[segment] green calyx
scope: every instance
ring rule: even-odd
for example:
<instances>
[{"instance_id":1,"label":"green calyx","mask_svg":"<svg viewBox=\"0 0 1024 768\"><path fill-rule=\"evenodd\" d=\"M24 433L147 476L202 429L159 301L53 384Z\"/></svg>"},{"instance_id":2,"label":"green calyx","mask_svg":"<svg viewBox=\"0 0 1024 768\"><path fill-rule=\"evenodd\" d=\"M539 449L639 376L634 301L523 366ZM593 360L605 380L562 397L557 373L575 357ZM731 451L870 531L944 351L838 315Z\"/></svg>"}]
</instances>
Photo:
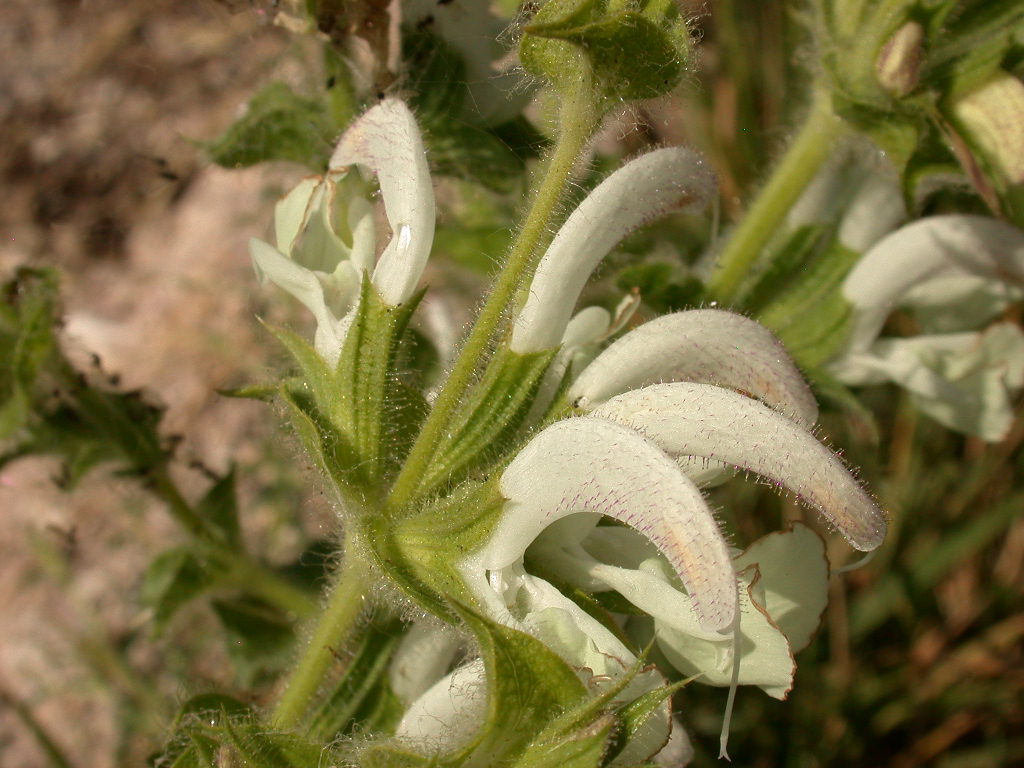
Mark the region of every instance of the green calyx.
<instances>
[{"instance_id":1,"label":"green calyx","mask_svg":"<svg viewBox=\"0 0 1024 768\"><path fill-rule=\"evenodd\" d=\"M674 3L661 0L549 0L524 27L520 50L521 61L529 72L550 82L559 91L579 88L581 82L591 82L596 100L612 103L625 100L653 98L667 93L678 84L688 63L692 48L688 29Z\"/></svg>"}]
</instances>

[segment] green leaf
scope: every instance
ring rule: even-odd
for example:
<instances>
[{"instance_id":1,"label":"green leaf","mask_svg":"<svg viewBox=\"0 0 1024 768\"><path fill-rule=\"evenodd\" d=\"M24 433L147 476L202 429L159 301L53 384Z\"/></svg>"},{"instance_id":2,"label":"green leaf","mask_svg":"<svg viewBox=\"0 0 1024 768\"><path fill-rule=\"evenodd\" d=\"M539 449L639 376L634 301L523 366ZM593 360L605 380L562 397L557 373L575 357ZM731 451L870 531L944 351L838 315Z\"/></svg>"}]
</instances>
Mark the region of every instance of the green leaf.
<instances>
[{"instance_id":1,"label":"green leaf","mask_svg":"<svg viewBox=\"0 0 1024 768\"><path fill-rule=\"evenodd\" d=\"M218 751L220 747L220 729L231 719L248 719L253 715L250 707L234 698L219 694L208 693L195 696L184 703L174 720L174 732L157 764L168 765L178 768L216 768Z\"/></svg>"},{"instance_id":2,"label":"green leaf","mask_svg":"<svg viewBox=\"0 0 1024 768\"><path fill-rule=\"evenodd\" d=\"M495 623L466 609L462 609L463 618L476 637L486 669L488 697L487 714L475 739L460 753L486 757L493 764L499 764L506 759L525 753L537 735L566 710L578 705L587 699L586 688L571 668L541 642L530 636Z\"/></svg>"},{"instance_id":3,"label":"green leaf","mask_svg":"<svg viewBox=\"0 0 1024 768\"><path fill-rule=\"evenodd\" d=\"M331 415L333 399L338 386L333 372L324 360L308 342L296 333L284 328L265 326L288 351L298 366L303 380L312 394L318 410L325 415Z\"/></svg>"},{"instance_id":4,"label":"green leaf","mask_svg":"<svg viewBox=\"0 0 1024 768\"><path fill-rule=\"evenodd\" d=\"M834 227L818 224L801 226L781 238L780 242L771 244L762 261L768 265L766 269L748 279L747 284L741 286L737 302L739 310L755 315L802 277L803 273L820 257L823 250L834 236Z\"/></svg>"},{"instance_id":5,"label":"green leaf","mask_svg":"<svg viewBox=\"0 0 1024 768\"><path fill-rule=\"evenodd\" d=\"M264 672L275 672L281 669L290 661L295 641L295 635L291 622L278 610L254 598L244 597L236 599L212 601L213 608L225 630L228 653L234 663L237 675L243 685L252 686Z\"/></svg>"},{"instance_id":6,"label":"green leaf","mask_svg":"<svg viewBox=\"0 0 1024 768\"><path fill-rule=\"evenodd\" d=\"M598 768L605 764L604 758L608 748L608 742L617 724L614 716L608 712L586 727L552 742L540 741L530 745L524 753L512 764L515 768Z\"/></svg>"},{"instance_id":7,"label":"green leaf","mask_svg":"<svg viewBox=\"0 0 1024 768\"><path fill-rule=\"evenodd\" d=\"M427 130L426 143L432 169L435 173L474 181L497 192L512 192L522 187L526 168L525 159L490 129L469 125L450 116L423 124Z\"/></svg>"},{"instance_id":8,"label":"green leaf","mask_svg":"<svg viewBox=\"0 0 1024 768\"><path fill-rule=\"evenodd\" d=\"M204 146L213 163L230 168L239 168L276 160L292 161L318 172L325 171L340 126L335 125L325 101L299 96L283 83L270 83L250 100L246 113L222 135Z\"/></svg>"},{"instance_id":9,"label":"green leaf","mask_svg":"<svg viewBox=\"0 0 1024 768\"><path fill-rule=\"evenodd\" d=\"M615 734L615 741L607 756L609 760L622 752L632 739L636 738L643 730L649 719L656 714L658 710L664 707L666 702L675 692L689 683L691 678L646 693L620 708L617 713L619 726Z\"/></svg>"},{"instance_id":10,"label":"green leaf","mask_svg":"<svg viewBox=\"0 0 1024 768\"><path fill-rule=\"evenodd\" d=\"M465 94L466 66L459 53L445 41L425 29L403 29L403 56L409 76L404 85L412 94L410 100L422 127L432 172L474 181L496 191L508 192L519 187L525 174L525 159L536 155L536 147L541 138L524 120L514 120L495 127L475 125L467 121L463 108Z\"/></svg>"},{"instance_id":11,"label":"green leaf","mask_svg":"<svg viewBox=\"0 0 1024 768\"><path fill-rule=\"evenodd\" d=\"M393 385L396 375L394 364L400 342L412 315L422 296L422 291L400 307L391 307L381 299L368 276L364 276L359 304L346 336L335 371L335 383L331 392L317 394L318 402L324 402L331 423L349 439L358 462L347 469L367 488L379 488L385 476L386 468L404 457L395 454L387 441L389 409L409 407L409 392ZM411 408L422 410L420 403L413 403Z\"/></svg>"},{"instance_id":12,"label":"green leaf","mask_svg":"<svg viewBox=\"0 0 1024 768\"><path fill-rule=\"evenodd\" d=\"M928 68L924 77L940 86L946 98L973 88L990 77L1001 65L1008 52L1015 45L1019 46L1019 31L1024 23L1024 8L1018 0L960 0L949 8L953 12L942 18L942 33L930 36L934 44L928 55Z\"/></svg>"},{"instance_id":13,"label":"green leaf","mask_svg":"<svg viewBox=\"0 0 1024 768\"><path fill-rule=\"evenodd\" d=\"M322 703L312 717L307 731L311 740L330 741L359 729L367 718L374 715L375 706L385 697L380 682L385 679L392 652L400 639L400 622L390 621L379 624L373 624L362 634L359 643L340 680L334 685L333 690Z\"/></svg>"},{"instance_id":14,"label":"green leaf","mask_svg":"<svg viewBox=\"0 0 1024 768\"><path fill-rule=\"evenodd\" d=\"M524 424L536 393L557 351L550 350L522 355L503 347L495 356L484 375L436 451L434 460L421 485L420 492L427 493L448 483L458 482L479 467L489 465L515 446L510 439Z\"/></svg>"},{"instance_id":15,"label":"green leaf","mask_svg":"<svg viewBox=\"0 0 1024 768\"><path fill-rule=\"evenodd\" d=\"M210 719L220 722L225 721L229 717L246 717L252 714L251 707L238 699L220 693L207 693L193 696L182 705L175 719L175 727L187 725L192 718L197 718L205 724L209 724Z\"/></svg>"},{"instance_id":16,"label":"green leaf","mask_svg":"<svg viewBox=\"0 0 1024 768\"><path fill-rule=\"evenodd\" d=\"M1 286L3 300L0 304L0 358L5 362L0 369L0 440L10 438L29 421L37 377L47 364L56 363L57 351L53 330L58 319L58 280L56 271L19 268L13 279Z\"/></svg>"},{"instance_id":17,"label":"green leaf","mask_svg":"<svg viewBox=\"0 0 1024 768\"><path fill-rule=\"evenodd\" d=\"M233 546L237 552L243 549L238 517L235 468L233 466L228 474L218 479L197 504L196 509L197 515L208 524L208 530L212 531L223 543Z\"/></svg>"},{"instance_id":18,"label":"green leaf","mask_svg":"<svg viewBox=\"0 0 1024 768\"><path fill-rule=\"evenodd\" d=\"M366 535L390 574L416 599L429 609L448 620L456 621L448 601L469 602L473 599L467 592L457 565L466 555L479 548L489 535L505 501L497 490L497 477L485 482L465 482L449 495L435 500L415 515L392 526L379 526L368 530Z\"/></svg>"},{"instance_id":19,"label":"green leaf","mask_svg":"<svg viewBox=\"0 0 1024 768\"><path fill-rule=\"evenodd\" d=\"M835 241L802 272L797 282L781 294L756 315L757 319L776 333L799 364L807 368L818 367L845 347L852 318L851 307L842 294L842 281L862 255Z\"/></svg>"},{"instance_id":20,"label":"green leaf","mask_svg":"<svg viewBox=\"0 0 1024 768\"><path fill-rule=\"evenodd\" d=\"M198 560L188 548L178 547L166 551L157 556L150 565L145 573L140 591L140 601L154 610L154 629L158 634L162 632L173 615L184 605L207 590L213 584L214 578L205 565Z\"/></svg>"},{"instance_id":21,"label":"green leaf","mask_svg":"<svg viewBox=\"0 0 1024 768\"><path fill-rule=\"evenodd\" d=\"M330 760L330 749L320 744L305 740L293 735L268 732L261 723L250 721L235 722L228 720L224 726L224 732L242 764L248 768L308 768L321 765Z\"/></svg>"},{"instance_id":22,"label":"green leaf","mask_svg":"<svg viewBox=\"0 0 1024 768\"><path fill-rule=\"evenodd\" d=\"M561 91L580 87L580 83L593 81L595 90L610 104L620 100L652 98L669 92L680 80L690 56L691 44L685 22L680 19L674 3L647 3L633 7L601 0L551 0L543 6L523 29L524 33L520 46L520 60L529 71L552 82Z\"/></svg>"},{"instance_id":23,"label":"green leaf","mask_svg":"<svg viewBox=\"0 0 1024 768\"><path fill-rule=\"evenodd\" d=\"M444 40L426 28L416 29L404 28L402 36L402 57L409 76L404 85L412 94L410 100L419 120L426 126L450 115L459 115L465 96L466 67L459 53Z\"/></svg>"},{"instance_id":24,"label":"green leaf","mask_svg":"<svg viewBox=\"0 0 1024 768\"><path fill-rule=\"evenodd\" d=\"M58 391L54 401L46 410L37 411L37 418L14 448L0 458L0 466L14 458L32 454L58 455L63 461L62 486L72 488L84 474L100 463L115 462L121 465L120 472L143 477L163 465L171 454L157 433L163 410L147 402L140 392L115 392L91 386L82 378L67 388Z\"/></svg>"}]
</instances>

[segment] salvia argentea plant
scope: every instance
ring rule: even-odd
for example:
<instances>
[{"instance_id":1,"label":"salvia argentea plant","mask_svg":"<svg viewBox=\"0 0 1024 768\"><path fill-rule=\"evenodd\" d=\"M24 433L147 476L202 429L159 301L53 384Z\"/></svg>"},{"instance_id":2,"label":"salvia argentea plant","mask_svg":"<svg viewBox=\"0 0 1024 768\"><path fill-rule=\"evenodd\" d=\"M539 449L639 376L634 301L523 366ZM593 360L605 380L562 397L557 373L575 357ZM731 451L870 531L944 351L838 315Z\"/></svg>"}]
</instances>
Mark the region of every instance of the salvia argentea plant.
<instances>
[{"instance_id":1,"label":"salvia argentea plant","mask_svg":"<svg viewBox=\"0 0 1024 768\"><path fill-rule=\"evenodd\" d=\"M1024 286L1020 153L1024 97L1007 52L1016 44L1002 30L1023 15L1013 3L816 0L803 8L814 55L806 120L747 214L691 271L700 286L692 306L654 315L641 292L624 295L614 311L579 304L593 273L619 245L647 225L677 216L708 217L718 194L716 176L700 153L683 146L650 147L607 171L584 178L594 138L606 117L629 103L670 93L693 64L689 23L671 0L553 0L528 4L505 39L518 38L518 63L493 76L502 24L473 3L307 3L308 22L326 36L329 108L302 121L337 128L326 151L314 136L304 160L320 172L299 181L276 205L270 242L253 238L250 250L258 278L297 298L316 322L311 339L279 327L270 330L293 357L296 375L257 393L277 398L335 500L343 531L339 567L275 703L262 713L226 698L199 698L181 719L164 759L175 766L223 765L231 753L255 765L518 766L686 765L705 744L691 744L685 725L686 684L728 687L718 754L724 758L737 687L752 686L783 700L794 685L795 655L812 642L826 606L831 569L823 531L868 554L886 540L887 515L818 432L818 393L863 412L851 388L888 380L906 389L921 411L952 429L997 442L1013 426L1012 399L1024 384L1024 333L1002 314ZM534 91L554 127L543 145L533 182L507 250L488 254L499 267L465 337L455 346L423 319L427 304L443 315L452 295L422 281L439 227L432 166L508 192L507 180L458 156L458 142L498 164L495 146ZM738 474L753 475L817 511L818 527L795 521L752 541L738 541L707 493ZM959 164L989 211L920 216L930 189ZM453 83L425 77L403 92L400 65L425 42L443 52ZM262 597L302 616L315 610L243 560ZM899 307L916 313L922 332L907 339L886 336L886 318ZM892 162L867 167L858 160L870 138ZM937 144L948 148L944 167L923 163ZM224 163L232 156L230 134L211 150ZM339 673L338 648L357 648ZM577 183L589 190L576 204L566 203ZM213 552L219 533L197 532Z\"/></svg>"}]
</instances>

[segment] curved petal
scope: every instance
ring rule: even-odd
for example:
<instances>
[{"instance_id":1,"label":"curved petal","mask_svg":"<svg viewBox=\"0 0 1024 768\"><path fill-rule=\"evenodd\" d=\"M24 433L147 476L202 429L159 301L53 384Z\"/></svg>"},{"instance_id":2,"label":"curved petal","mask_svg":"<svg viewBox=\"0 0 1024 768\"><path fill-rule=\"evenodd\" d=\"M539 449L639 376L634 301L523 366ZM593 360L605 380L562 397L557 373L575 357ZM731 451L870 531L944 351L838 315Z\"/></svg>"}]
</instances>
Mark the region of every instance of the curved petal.
<instances>
[{"instance_id":1,"label":"curved petal","mask_svg":"<svg viewBox=\"0 0 1024 768\"><path fill-rule=\"evenodd\" d=\"M275 207L274 216L275 242L282 253L289 254L303 229L308 222L315 194L323 182L322 178L317 176L309 176L304 178L282 198L278 202Z\"/></svg>"},{"instance_id":2,"label":"curved petal","mask_svg":"<svg viewBox=\"0 0 1024 768\"><path fill-rule=\"evenodd\" d=\"M467 741L484 718L486 711L486 678L483 662L479 659L460 667L434 684L407 709L394 732L397 737L415 746L442 753L456 748Z\"/></svg>"},{"instance_id":3,"label":"curved petal","mask_svg":"<svg viewBox=\"0 0 1024 768\"><path fill-rule=\"evenodd\" d=\"M593 411L592 415L637 429L671 455L699 456L726 462L760 475L793 492L803 501L816 508L857 549L868 551L882 544L887 523L882 512L833 453L799 425L755 400L726 389L705 384L673 383L652 386L617 396Z\"/></svg>"},{"instance_id":4,"label":"curved petal","mask_svg":"<svg viewBox=\"0 0 1024 768\"><path fill-rule=\"evenodd\" d=\"M397 306L410 298L414 292L429 255L433 239L435 220L434 196L421 135L412 114L403 102L396 99L385 99L354 122L343 135L329 163L330 170L336 170L354 164L364 166L376 174L393 236L379 259L372 280L385 302L392 306Z\"/></svg>"},{"instance_id":5,"label":"curved petal","mask_svg":"<svg viewBox=\"0 0 1024 768\"><path fill-rule=\"evenodd\" d=\"M885 237L867 252L845 279L842 290L845 297L853 305L856 317L851 343L851 351L862 351L876 338L889 314L909 290L925 281L954 274L977 275L1024 285L1024 232L1002 221L975 215L944 215L931 217L910 224Z\"/></svg>"},{"instance_id":6,"label":"curved petal","mask_svg":"<svg viewBox=\"0 0 1024 768\"><path fill-rule=\"evenodd\" d=\"M771 533L757 540L735 560L737 569L742 570L755 564L761 576L760 583L764 590L763 604L771 620L787 638L794 654L807 647L817 630L828 599L829 566L823 540L806 525L795 521L789 530Z\"/></svg>"},{"instance_id":7,"label":"curved petal","mask_svg":"<svg viewBox=\"0 0 1024 768\"><path fill-rule=\"evenodd\" d=\"M545 580L528 575L517 565L509 569L517 572L516 589L519 593L505 596L507 602L516 604L526 611L523 621L526 630L543 642L567 662L581 671L584 681L593 689L599 690L627 672L636 661L635 657L613 633ZM612 765L635 765L659 751L669 739L670 727L669 701L634 734L626 748L612 761ZM664 679L655 669L649 668L639 672L615 698L616 702L625 703L664 685Z\"/></svg>"},{"instance_id":8,"label":"curved petal","mask_svg":"<svg viewBox=\"0 0 1024 768\"><path fill-rule=\"evenodd\" d=\"M740 659L738 684L758 686L775 698L784 699L791 688L796 665L787 638L772 622L765 609L754 601L751 594L757 586L759 576L756 568L746 570L742 576L745 582L740 588ZM728 686L732 684L733 666L733 638L708 640L683 632L656 618L655 631L659 648L677 669L687 675L700 675L696 681L717 686Z\"/></svg>"},{"instance_id":9,"label":"curved petal","mask_svg":"<svg viewBox=\"0 0 1024 768\"><path fill-rule=\"evenodd\" d=\"M867 384L890 380L909 391L915 403L922 411L949 428L993 442L1001 441L1013 425L1015 417L1012 396L1024 386L1024 333L1013 323L997 323L982 333L941 334L902 339L881 339L866 352L849 355L832 366L838 378L846 383Z\"/></svg>"},{"instance_id":10,"label":"curved petal","mask_svg":"<svg viewBox=\"0 0 1024 768\"><path fill-rule=\"evenodd\" d=\"M663 316L642 325L613 343L586 368L569 389L569 400L579 407L589 409L625 391L667 381L693 381L727 387L751 394L776 408L802 426L809 427L817 419L817 406L814 396L781 343L767 328L741 315L720 310L707 309L682 312Z\"/></svg>"},{"instance_id":11,"label":"curved petal","mask_svg":"<svg viewBox=\"0 0 1024 768\"><path fill-rule=\"evenodd\" d=\"M511 349L521 354L552 348L558 345L583 287L595 267L622 238L643 224L677 210L699 210L708 203L715 191L714 177L698 154L686 149L674 147L655 150L630 161L595 188L572 213L555 237L538 266L526 302L513 325Z\"/></svg>"},{"instance_id":12,"label":"curved petal","mask_svg":"<svg viewBox=\"0 0 1024 768\"><path fill-rule=\"evenodd\" d=\"M581 417L555 423L534 437L502 474L499 488L508 501L487 545L471 558L480 566L489 570L501 569L520 560L527 547L547 525L577 511L597 512L619 520L645 534L666 557L696 602L702 627L713 631L730 628L736 609L736 584L728 548L713 516L697 488L685 477L671 458L634 431L602 419Z\"/></svg>"},{"instance_id":13,"label":"curved petal","mask_svg":"<svg viewBox=\"0 0 1024 768\"><path fill-rule=\"evenodd\" d=\"M250 239L250 254L260 282L269 280L296 298L310 310L316 321L315 348L329 363L337 360L344 335L342 325L327 306L323 284L316 273L296 264L270 245L257 239Z\"/></svg>"},{"instance_id":14,"label":"curved petal","mask_svg":"<svg viewBox=\"0 0 1024 768\"><path fill-rule=\"evenodd\" d=\"M406 705L420 697L445 675L464 641L455 629L438 621L422 620L415 623L401 641L392 659L388 672L388 678L392 692Z\"/></svg>"}]
</instances>

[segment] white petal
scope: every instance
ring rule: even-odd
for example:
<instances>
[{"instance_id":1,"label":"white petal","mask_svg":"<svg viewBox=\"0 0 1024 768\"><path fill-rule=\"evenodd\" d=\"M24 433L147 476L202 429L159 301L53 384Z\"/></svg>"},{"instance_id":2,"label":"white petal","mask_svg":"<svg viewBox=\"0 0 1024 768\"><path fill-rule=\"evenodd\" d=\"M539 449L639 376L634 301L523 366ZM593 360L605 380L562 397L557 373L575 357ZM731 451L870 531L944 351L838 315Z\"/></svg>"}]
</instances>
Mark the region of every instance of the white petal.
<instances>
[{"instance_id":1,"label":"white petal","mask_svg":"<svg viewBox=\"0 0 1024 768\"><path fill-rule=\"evenodd\" d=\"M319 326L333 327L337 320L326 306L323 287L319 278L310 270L296 264L267 243L254 238L250 240L250 254L259 277L261 281L269 280L296 298L312 312Z\"/></svg>"},{"instance_id":2,"label":"white petal","mask_svg":"<svg viewBox=\"0 0 1024 768\"><path fill-rule=\"evenodd\" d=\"M395 735L413 746L443 753L459 746L469 739L486 714L486 682L484 666L480 659L458 668L435 684L412 704L403 716L396 729Z\"/></svg>"},{"instance_id":3,"label":"white petal","mask_svg":"<svg viewBox=\"0 0 1024 768\"><path fill-rule=\"evenodd\" d=\"M353 123L342 137L330 161L329 167L333 170L356 164L366 167L376 174L393 236L381 256L373 275L373 281L385 302L396 307L414 294L432 245L435 221L434 196L421 135L412 114L402 101L386 98Z\"/></svg>"},{"instance_id":4,"label":"white petal","mask_svg":"<svg viewBox=\"0 0 1024 768\"><path fill-rule=\"evenodd\" d=\"M880 545L887 529L884 515L834 454L796 423L754 400L729 390L705 384L673 383L652 386L617 396L593 411L591 415L612 420L640 431L670 454L697 456L723 461L756 473L793 492L803 501L816 508L857 549L868 551Z\"/></svg>"},{"instance_id":5,"label":"white petal","mask_svg":"<svg viewBox=\"0 0 1024 768\"><path fill-rule=\"evenodd\" d=\"M463 642L455 629L438 621L422 620L413 625L402 639L392 659L389 669L389 681L392 692L406 705L420 697L445 675Z\"/></svg>"},{"instance_id":6,"label":"white petal","mask_svg":"<svg viewBox=\"0 0 1024 768\"><path fill-rule=\"evenodd\" d=\"M520 594L508 598L527 611L523 621L527 631L539 639L572 666L576 667L589 688L598 691L622 675L636 662L636 658L611 631L546 581L522 573ZM659 751L668 741L670 728L669 703L667 699L665 705L649 718L612 765L635 765ZM653 668L642 670L616 697L614 702L625 703L665 684L664 678Z\"/></svg>"},{"instance_id":7,"label":"white petal","mask_svg":"<svg viewBox=\"0 0 1024 768\"><path fill-rule=\"evenodd\" d=\"M928 218L909 224L884 238L868 251L849 274L843 284L843 294L853 305L857 318L851 341L852 351L862 351L876 338L886 318L910 289L930 279L955 274L975 275L1008 281L1019 285L1024 284L1024 233L1005 222L975 215L942 215Z\"/></svg>"},{"instance_id":8,"label":"white petal","mask_svg":"<svg viewBox=\"0 0 1024 768\"><path fill-rule=\"evenodd\" d=\"M1024 384L1024 333L1014 324L998 323L982 333L941 334L902 339L882 339L865 352L848 356L833 365L833 370L841 381L853 384L866 384L889 380L908 390L918 408L947 427L994 442L1002 440L1015 422L1014 406L1011 398Z\"/></svg>"},{"instance_id":9,"label":"white petal","mask_svg":"<svg viewBox=\"0 0 1024 768\"><path fill-rule=\"evenodd\" d=\"M829 568L823 540L807 526L797 522L793 523L790 530L772 533L757 540L735 560L737 569L741 570L751 565L756 565L761 576L760 584L764 592L764 606L771 620L786 636L794 653L806 648L817 630L828 599Z\"/></svg>"},{"instance_id":10,"label":"white petal","mask_svg":"<svg viewBox=\"0 0 1024 768\"><path fill-rule=\"evenodd\" d=\"M756 685L775 698L783 699L792 687L795 664L786 636L769 620L765 610L751 599L750 593L759 577L756 569L750 569L742 575L746 582L740 589L740 662L739 685ZM656 634L659 648L676 668L687 675L701 674L696 681L717 686L731 685L733 668L733 642L731 637L712 641L681 632L656 619Z\"/></svg>"},{"instance_id":11,"label":"white petal","mask_svg":"<svg viewBox=\"0 0 1024 768\"><path fill-rule=\"evenodd\" d=\"M304 178L293 188L276 204L274 217L275 233L275 242L282 253L289 255L296 240L309 219L310 202L322 181L321 177L311 176Z\"/></svg>"},{"instance_id":12,"label":"white petal","mask_svg":"<svg viewBox=\"0 0 1024 768\"><path fill-rule=\"evenodd\" d=\"M597 512L621 521L646 535L668 559L697 603L702 627L713 630L728 630L735 614L736 588L729 551L713 516L697 488L681 472L673 460L634 431L601 419L581 417L555 423L536 436L511 463L501 477L500 491L509 500L488 544L475 557L484 569L501 569L519 560L530 543L551 522L578 511Z\"/></svg>"},{"instance_id":13,"label":"white petal","mask_svg":"<svg viewBox=\"0 0 1024 768\"><path fill-rule=\"evenodd\" d=\"M906 218L907 211L896 179L884 172L870 174L864 181L843 216L837 234L838 240L846 247L858 253L863 253Z\"/></svg>"},{"instance_id":14,"label":"white petal","mask_svg":"<svg viewBox=\"0 0 1024 768\"><path fill-rule=\"evenodd\" d=\"M513 350L523 354L558 346L583 286L595 267L622 238L645 223L677 210L699 210L707 204L715 190L714 177L697 153L681 148L663 148L638 157L613 173L588 195L560 229L538 266L526 303L514 323L511 344Z\"/></svg>"},{"instance_id":15,"label":"white petal","mask_svg":"<svg viewBox=\"0 0 1024 768\"><path fill-rule=\"evenodd\" d=\"M725 311L708 309L687 311L663 316L642 325L613 343L586 368L569 390L569 400L579 407L591 408L618 394L654 383L685 380L714 384L749 393L776 408L803 426L810 426L817 419L817 404L811 391L783 346L767 328L743 316Z\"/></svg>"}]
</instances>

